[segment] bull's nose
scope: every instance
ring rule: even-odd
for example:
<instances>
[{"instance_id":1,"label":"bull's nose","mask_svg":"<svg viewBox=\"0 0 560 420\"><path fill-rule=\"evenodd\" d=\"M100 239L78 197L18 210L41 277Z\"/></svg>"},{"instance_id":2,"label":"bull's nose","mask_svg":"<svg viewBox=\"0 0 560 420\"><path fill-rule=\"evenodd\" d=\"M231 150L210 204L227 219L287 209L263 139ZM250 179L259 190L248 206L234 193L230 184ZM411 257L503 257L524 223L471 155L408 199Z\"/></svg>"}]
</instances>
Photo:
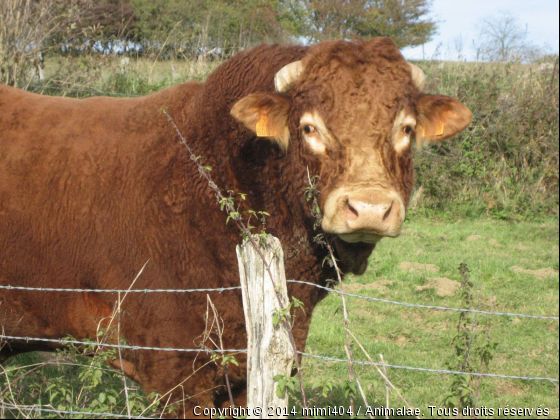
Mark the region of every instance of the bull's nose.
<instances>
[{"instance_id":1,"label":"bull's nose","mask_svg":"<svg viewBox=\"0 0 560 420\"><path fill-rule=\"evenodd\" d=\"M380 202L369 202L361 201L356 199L348 198L346 202L346 223L349 230L355 232L362 232L385 236L395 237L400 235L401 230L404 217L403 210L400 203L396 200L387 199Z\"/></svg>"}]
</instances>

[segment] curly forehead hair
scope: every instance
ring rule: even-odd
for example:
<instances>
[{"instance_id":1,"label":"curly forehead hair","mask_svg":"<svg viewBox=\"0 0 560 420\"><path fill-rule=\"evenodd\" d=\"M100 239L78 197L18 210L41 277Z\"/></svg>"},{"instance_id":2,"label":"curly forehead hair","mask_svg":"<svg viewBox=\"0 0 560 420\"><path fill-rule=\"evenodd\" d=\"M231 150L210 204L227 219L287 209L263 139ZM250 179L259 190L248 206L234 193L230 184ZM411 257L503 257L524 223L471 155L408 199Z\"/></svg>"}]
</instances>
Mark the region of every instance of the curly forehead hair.
<instances>
[{"instance_id":1,"label":"curly forehead hair","mask_svg":"<svg viewBox=\"0 0 560 420\"><path fill-rule=\"evenodd\" d=\"M390 40L384 38L363 42L351 42L329 41L311 47L303 61L304 72L293 96L305 107L312 105L320 107L327 119L332 111L339 115L350 106L343 106L344 101L348 103L354 111L370 111L384 105L381 113L389 119L394 119L399 108L409 103L418 91L411 78L410 67L398 49Z\"/></svg>"}]
</instances>

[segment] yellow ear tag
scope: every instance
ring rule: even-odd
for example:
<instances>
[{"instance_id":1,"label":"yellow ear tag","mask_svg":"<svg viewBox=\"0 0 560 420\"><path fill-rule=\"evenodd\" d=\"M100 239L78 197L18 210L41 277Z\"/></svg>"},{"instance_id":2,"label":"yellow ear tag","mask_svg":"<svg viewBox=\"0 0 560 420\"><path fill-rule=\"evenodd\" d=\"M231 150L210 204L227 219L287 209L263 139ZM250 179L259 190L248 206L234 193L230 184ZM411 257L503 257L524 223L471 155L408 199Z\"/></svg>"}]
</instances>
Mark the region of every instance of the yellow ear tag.
<instances>
[{"instance_id":1,"label":"yellow ear tag","mask_svg":"<svg viewBox=\"0 0 560 420\"><path fill-rule=\"evenodd\" d=\"M445 126L444 122L440 121L438 122L437 131L435 131L435 132L431 130L429 131L428 136L432 137L435 136L441 136L444 134L444 130ZM425 136L426 136L426 131L424 127L422 127L422 135Z\"/></svg>"},{"instance_id":2,"label":"yellow ear tag","mask_svg":"<svg viewBox=\"0 0 560 420\"><path fill-rule=\"evenodd\" d=\"M266 113L262 112L260 116L260 120L257 122L256 127L256 133L258 137L269 137L274 136L277 134L274 132L269 130L268 117Z\"/></svg>"}]
</instances>

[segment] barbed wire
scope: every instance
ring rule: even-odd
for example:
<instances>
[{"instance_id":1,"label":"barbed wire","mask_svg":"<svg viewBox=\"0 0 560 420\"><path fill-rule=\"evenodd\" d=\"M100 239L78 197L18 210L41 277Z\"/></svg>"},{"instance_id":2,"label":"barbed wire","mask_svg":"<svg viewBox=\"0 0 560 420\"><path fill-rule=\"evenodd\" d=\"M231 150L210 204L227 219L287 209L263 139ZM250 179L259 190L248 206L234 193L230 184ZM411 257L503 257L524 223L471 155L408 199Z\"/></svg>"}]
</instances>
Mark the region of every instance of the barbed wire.
<instances>
[{"instance_id":1,"label":"barbed wire","mask_svg":"<svg viewBox=\"0 0 560 420\"><path fill-rule=\"evenodd\" d=\"M27 337L0 335L0 339L6 339L24 341L29 341L50 342L60 344L74 344L88 346L92 346L127 349L134 350L145 350L168 351L204 353L247 353L247 349L193 349L169 348L122 345L61 339L51 339ZM559 382L559 380L554 378L550 378L523 376L518 376L469 372L454 371L450 370L425 368L401 365L397 365L353 360L353 363L366 366L374 366L425 372L436 373L459 375L465 375L514 379L534 380L554 382ZM348 363L348 360L319 355L298 351L299 355L333 362Z\"/></svg>"},{"instance_id":2,"label":"barbed wire","mask_svg":"<svg viewBox=\"0 0 560 420\"><path fill-rule=\"evenodd\" d=\"M26 342L33 341L63 344L73 344L78 345L125 349L134 350L150 350L172 352L201 353L246 353L248 349L205 349L201 348L193 349L179 348L157 347L112 344L106 343L91 342L65 339L55 339L31 337L14 336L4 335L0 335L0 339L24 341Z\"/></svg>"},{"instance_id":3,"label":"barbed wire","mask_svg":"<svg viewBox=\"0 0 560 420\"><path fill-rule=\"evenodd\" d=\"M57 410L52 408L34 407L22 407L13 405L9 405L1 404L0 409L14 410L23 411L27 411L48 412L58 414L80 415L85 416L97 416L117 418L144 419L152 420L159 417L130 416L122 414L104 413L97 413L93 412L79 411Z\"/></svg>"},{"instance_id":4,"label":"barbed wire","mask_svg":"<svg viewBox=\"0 0 560 420\"><path fill-rule=\"evenodd\" d=\"M485 311L473 309L456 308L408 303L354 294L340 291L335 289L309 282L297 280L288 280L287 283L291 283L302 284L322 289L332 293L369 301L385 303L407 307L412 307L435 310L472 313L495 316L504 316L533 319L554 320L558 321L560 317L550 316L540 316L515 313ZM46 288L0 285L0 289L30 291L60 292L95 293L174 293L221 292L241 289L241 286L236 286L217 288L189 289L85 289L57 288Z\"/></svg>"},{"instance_id":5,"label":"barbed wire","mask_svg":"<svg viewBox=\"0 0 560 420\"><path fill-rule=\"evenodd\" d=\"M382 363L374 363L370 362L353 360L353 363L359 365L384 367L433 373L437 373L459 375L475 376L499 378L512 379L532 380L539 381L559 382L559 380L554 378L506 375L483 373L457 371L440 369L436 369L415 367ZM348 363L347 359L342 359L302 352L297 353L303 356L328 361L340 363Z\"/></svg>"},{"instance_id":6,"label":"barbed wire","mask_svg":"<svg viewBox=\"0 0 560 420\"><path fill-rule=\"evenodd\" d=\"M326 290L330 293L333 293L355 298L371 301L379 302L408 307L414 307L426 309L459 312L467 312L487 315L504 316L536 319L555 320L559 320L559 317L551 316L540 316L511 313L496 312L477 310L473 309L453 308L447 307L426 305L407 303L359 295L340 291L327 287L308 282L297 280L288 280L287 283L297 283L307 285Z\"/></svg>"},{"instance_id":7,"label":"barbed wire","mask_svg":"<svg viewBox=\"0 0 560 420\"><path fill-rule=\"evenodd\" d=\"M207 292L217 292L221 293L225 291L241 289L241 286L236 286L217 288L189 289L83 289L61 288L47 288L29 287L5 285L0 285L0 289L12 290L33 291L56 292L66 292L85 293L89 292L94 293L184 293Z\"/></svg>"}]
</instances>

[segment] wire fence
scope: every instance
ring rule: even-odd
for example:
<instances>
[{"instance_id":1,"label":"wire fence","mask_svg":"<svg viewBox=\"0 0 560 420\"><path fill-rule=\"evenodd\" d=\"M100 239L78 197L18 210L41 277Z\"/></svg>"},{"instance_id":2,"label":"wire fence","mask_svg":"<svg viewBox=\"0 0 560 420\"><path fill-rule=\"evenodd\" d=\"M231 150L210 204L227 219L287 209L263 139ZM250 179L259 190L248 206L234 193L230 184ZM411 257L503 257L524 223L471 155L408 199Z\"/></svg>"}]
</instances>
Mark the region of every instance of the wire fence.
<instances>
[{"instance_id":1,"label":"wire fence","mask_svg":"<svg viewBox=\"0 0 560 420\"><path fill-rule=\"evenodd\" d=\"M237 286L217 288L187 289L83 289L61 288L44 288L28 287L5 285L0 285L0 289L12 290L33 291L52 292L99 293L183 293L206 292L216 292L221 293L225 291L241 289L241 286Z\"/></svg>"},{"instance_id":2,"label":"wire fence","mask_svg":"<svg viewBox=\"0 0 560 420\"><path fill-rule=\"evenodd\" d=\"M522 318L550 320L559 320L559 317L553 316L543 316L514 313L485 311L472 309L426 305L395 301L372 297L349 293L313 283L299 280L288 280L287 283L301 284L325 290L330 293L341 295L364 300L408 307L436 310L480 314L494 316L502 316ZM183 293L206 292L216 292L221 293L225 291L242 289L238 286L215 288L191 289L82 289L60 288L40 288L5 285L0 285L0 289L51 292L102 293Z\"/></svg>"},{"instance_id":3,"label":"wire fence","mask_svg":"<svg viewBox=\"0 0 560 420\"><path fill-rule=\"evenodd\" d=\"M559 380L554 378L507 375L483 373L455 371L454 370L436 369L414 367L402 365L398 365L383 363L379 363L353 360L352 363L364 366L373 366L390 368L424 372L456 375L473 376L497 378L514 379L531 380L540 381L559 382ZM344 363L348 363L348 359L342 359L308 353L302 352L298 352L300 355L330 362Z\"/></svg>"},{"instance_id":4,"label":"wire fence","mask_svg":"<svg viewBox=\"0 0 560 420\"><path fill-rule=\"evenodd\" d=\"M63 345L69 345L96 346L108 348L118 348L128 350L144 350L174 352L207 353L246 353L248 349L229 349L177 348L141 346L104 343L66 339L43 338L37 337L13 336L0 334L0 340L13 340L29 342L42 342ZM503 316L544 320L559 320L559 317L551 316L541 316L513 313L482 311L478 310L425 305L394 301L349 293L323 286L314 283L296 280L287 280L288 283L305 285L322 289L328 292L353 298L408 307L436 310L459 312L467 312L486 315ZM225 291L240 290L240 286L223 287L219 288L187 289L96 289L46 288L0 285L0 289L9 290L44 292L79 293L189 293L212 292L221 293ZM523 376L466 372L381 363L376 363L353 360L354 364L366 366L375 366L389 368L445 374L474 376L542 381L559 382L557 378ZM348 363L348 360L303 352L299 352L300 355L332 362Z\"/></svg>"},{"instance_id":5,"label":"wire fence","mask_svg":"<svg viewBox=\"0 0 560 420\"><path fill-rule=\"evenodd\" d=\"M401 302L383 299L365 296L344 292L323 286L308 282L296 280L290 280L289 283L299 283L315 287L326 290L330 293L332 293L365 300L402 306L436 310L457 312L472 313L496 316L502 316L537 319L559 320L559 317L553 316L543 316L529 315L514 313L495 312L461 308L452 308L448 307L424 305Z\"/></svg>"},{"instance_id":6,"label":"wire fence","mask_svg":"<svg viewBox=\"0 0 560 420\"><path fill-rule=\"evenodd\" d=\"M0 339L30 342L30 341L51 343L64 345L71 344L76 345L91 346L111 348L133 350L150 350L172 352L201 353L246 353L248 349L213 349L197 348L193 349L181 348L152 347L146 346L139 346L119 344L113 344L101 342L85 341L66 339L39 338L35 337L14 336L6 335L0 335Z\"/></svg>"},{"instance_id":7,"label":"wire fence","mask_svg":"<svg viewBox=\"0 0 560 420\"><path fill-rule=\"evenodd\" d=\"M214 349L198 348L194 349L176 348L153 347L141 346L121 345L88 341L84 341L64 339L51 339L31 337L0 335L0 339L9 340L15 340L29 342L31 341L53 343L63 345L68 344L112 348L117 348L131 350L150 350L172 352L211 353L247 353L247 349ZM556 378L541 377L521 376L483 373L477 373L457 371L441 369L434 369L418 367L361 361L353 360L354 364L365 366L373 366L416 371L457 375L474 376L513 379L534 380L539 381L560 382ZM348 363L348 359L342 359L298 351L301 356L314 358L330 362Z\"/></svg>"}]
</instances>

